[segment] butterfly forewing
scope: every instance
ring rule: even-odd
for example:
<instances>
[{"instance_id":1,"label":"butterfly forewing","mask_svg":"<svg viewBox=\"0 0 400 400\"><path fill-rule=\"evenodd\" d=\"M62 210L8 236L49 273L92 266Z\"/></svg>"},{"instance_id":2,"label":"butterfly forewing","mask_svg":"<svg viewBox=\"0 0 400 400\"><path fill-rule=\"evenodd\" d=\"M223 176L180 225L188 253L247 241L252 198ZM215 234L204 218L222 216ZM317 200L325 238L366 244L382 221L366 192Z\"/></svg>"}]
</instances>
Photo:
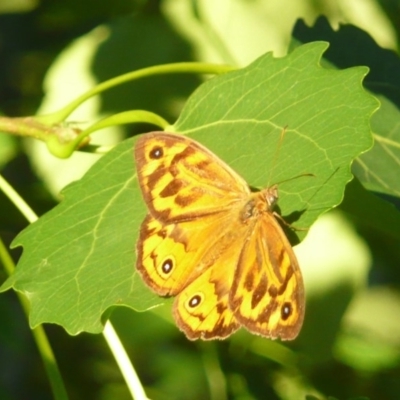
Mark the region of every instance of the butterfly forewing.
<instances>
[{"instance_id":1,"label":"butterfly forewing","mask_svg":"<svg viewBox=\"0 0 400 400\"><path fill-rule=\"evenodd\" d=\"M303 281L296 257L284 233L272 213L267 212L259 217L249 239L244 245L239 258L230 295L230 305L238 321L250 331L271 338L280 338L284 340L294 339L298 334L302 325L304 316L304 292Z\"/></svg>"},{"instance_id":2,"label":"butterfly forewing","mask_svg":"<svg viewBox=\"0 0 400 400\"><path fill-rule=\"evenodd\" d=\"M139 181L144 198L151 214L156 218L163 221L179 221L222 212L230 209L232 205L250 193L246 182L205 148L199 144L181 135L157 132L141 136L135 145L135 158Z\"/></svg>"}]
</instances>

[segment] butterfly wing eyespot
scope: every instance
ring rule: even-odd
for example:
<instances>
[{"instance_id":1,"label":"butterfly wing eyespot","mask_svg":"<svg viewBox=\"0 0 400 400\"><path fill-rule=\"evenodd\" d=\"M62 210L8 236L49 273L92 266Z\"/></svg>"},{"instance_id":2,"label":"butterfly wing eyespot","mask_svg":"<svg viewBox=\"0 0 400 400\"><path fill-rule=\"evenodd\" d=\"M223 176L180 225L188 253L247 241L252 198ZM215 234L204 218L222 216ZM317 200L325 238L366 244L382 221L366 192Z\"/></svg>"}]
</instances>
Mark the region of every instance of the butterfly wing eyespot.
<instances>
[{"instance_id":1,"label":"butterfly wing eyespot","mask_svg":"<svg viewBox=\"0 0 400 400\"><path fill-rule=\"evenodd\" d=\"M172 258L168 257L167 259L162 262L161 267L162 272L166 275L169 275L173 269L175 264Z\"/></svg>"},{"instance_id":2,"label":"butterfly wing eyespot","mask_svg":"<svg viewBox=\"0 0 400 400\"><path fill-rule=\"evenodd\" d=\"M161 132L155 132L143 135L136 141L135 158L139 184L149 213L142 224L137 245L137 268L147 285L161 296L174 296L173 315L178 326L189 339L224 339L243 326L251 332L270 338L294 339L300 330L304 316L304 291L301 273L291 246L274 215L273 208L278 198L277 185L252 194L247 183L227 165L202 145L184 136Z\"/></svg>"},{"instance_id":3,"label":"butterfly wing eyespot","mask_svg":"<svg viewBox=\"0 0 400 400\"><path fill-rule=\"evenodd\" d=\"M158 145L156 145L149 151L148 156L151 159L156 160L161 159L164 154L163 147Z\"/></svg>"},{"instance_id":4,"label":"butterfly wing eyespot","mask_svg":"<svg viewBox=\"0 0 400 400\"><path fill-rule=\"evenodd\" d=\"M281 310L281 317L283 321L287 320L291 315L293 311L293 310L292 306L290 302L286 302L282 305Z\"/></svg>"},{"instance_id":5,"label":"butterfly wing eyespot","mask_svg":"<svg viewBox=\"0 0 400 400\"><path fill-rule=\"evenodd\" d=\"M195 308L199 306L202 302L204 300L204 296L201 294L195 294L195 295L191 297L187 303L187 306L191 308Z\"/></svg>"}]
</instances>

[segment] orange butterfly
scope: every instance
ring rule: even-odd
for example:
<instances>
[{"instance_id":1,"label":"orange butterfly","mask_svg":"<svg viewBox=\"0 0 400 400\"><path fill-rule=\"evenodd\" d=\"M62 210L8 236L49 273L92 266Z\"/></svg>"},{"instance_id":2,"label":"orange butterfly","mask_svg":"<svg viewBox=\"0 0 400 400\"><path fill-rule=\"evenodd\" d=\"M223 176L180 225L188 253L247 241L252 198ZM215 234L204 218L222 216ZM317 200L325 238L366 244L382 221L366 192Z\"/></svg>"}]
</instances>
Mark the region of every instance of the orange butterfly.
<instances>
[{"instance_id":1,"label":"orange butterfly","mask_svg":"<svg viewBox=\"0 0 400 400\"><path fill-rule=\"evenodd\" d=\"M224 339L242 326L251 332L270 338L293 339L298 335L303 322L305 306L303 280L295 254L273 212L273 208L278 198L277 185L253 193L246 182L226 164L202 145L187 137L166 132L154 132L143 135L137 140L134 152L139 183L149 212L142 224L137 245L137 268L147 285L161 296L174 296L173 315L178 326L189 339Z\"/></svg>"}]
</instances>

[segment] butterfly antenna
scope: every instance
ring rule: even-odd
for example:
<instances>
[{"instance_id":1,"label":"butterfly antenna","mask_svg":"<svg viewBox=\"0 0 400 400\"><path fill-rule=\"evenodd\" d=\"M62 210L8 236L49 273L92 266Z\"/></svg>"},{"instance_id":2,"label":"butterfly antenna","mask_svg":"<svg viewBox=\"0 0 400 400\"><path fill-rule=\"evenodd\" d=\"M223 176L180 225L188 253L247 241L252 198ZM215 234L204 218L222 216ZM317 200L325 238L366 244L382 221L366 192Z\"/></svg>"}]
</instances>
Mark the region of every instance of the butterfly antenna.
<instances>
[{"instance_id":1,"label":"butterfly antenna","mask_svg":"<svg viewBox=\"0 0 400 400\"><path fill-rule=\"evenodd\" d=\"M270 186L271 178L272 178L272 174L277 164L278 159L282 145L284 137L285 134L288 126L286 126L288 125L284 126L280 134L280 136L277 148L273 157L269 174L268 181L268 186Z\"/></svg>"},{"instance_id":2,"label":"butterfly antenna","mask_svg":"<svg viewBox=\"0 0 400 400\"><path fill-rule=\"evenodd\" d=\"M274 155L271 165L268 181L268 186L272 186L270 184L273 171L277 163L280 152L282 147L284 136L287 130L288 126L287 124L286 126L284 126L281 132L277 148ZM311 177L309 176L314 177L316 176L312 173L304 173L297 175L281 181L273 183L275 184L273 185L279 185L286 182L296 179L300 177L306 177L304 176Z\"/></svg>"},{"instance_id":3,"label":"butterfly antenna","mask_svg":"<svg viewBox=\"0 0 400 400\"><path fill-rule=\"evenodd\" d=\"M339 171L340 167L337 167L321 184L308 200L309 203L320 191L323 187L325 185L333 178L335 174ZM296 177L303 176L316 176L313 174L302 174ZM292 179L291 177L289 180Z\"/></svg>"},{"instance_id":4,"label":"butterfly antenna","mask_svg":"<svg viewBox=\"0 0 400 400\"><path fill-rule=\"evenodd\" d=\"M301 177L316 177L316 175L312 173L304 173L297 175L281 181L274 183L274 185L279 185L286 182L297 179Z\"/></svg>"}]
</instances>

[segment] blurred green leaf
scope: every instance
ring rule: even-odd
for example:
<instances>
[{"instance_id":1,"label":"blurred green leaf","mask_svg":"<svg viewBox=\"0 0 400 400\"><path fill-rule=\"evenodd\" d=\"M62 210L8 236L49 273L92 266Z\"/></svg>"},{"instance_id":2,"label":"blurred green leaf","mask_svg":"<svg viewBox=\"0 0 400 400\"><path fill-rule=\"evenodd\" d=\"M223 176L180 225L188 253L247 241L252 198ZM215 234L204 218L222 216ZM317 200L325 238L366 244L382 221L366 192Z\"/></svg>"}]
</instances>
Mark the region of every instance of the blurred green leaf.
<instances>
[{"instance_id":1,"label":"blurred green leaf","mask_svg":"<svg viewBox=\"0 0 400 400\"><path fill-rule=\"evenodd\" d=\"M313 173L314 177L301 177L281 184L280 207L283 215L301 214L296 223L307 227L322 213L340 203L346 183L351 179L350 166L353 159L372 145L368 121L377 106L377 101L363 90L361 83L366 68L357 68L341 71L323 69L317 64L327 44L315 43L298 48L286 58L274 59L271 54L264 55L248 67L211 80L197 90L188 102L174 128L199 140L219 155L248 180L251 186L264 186L295 177L303 173ZM23 246L24 250L15 274L0 288L4 291L12 287L26 295L31 303L30 323L32 327L44 322L61 324L72 335L82 331L99 332L102 328L101 315L113 305L125 305L141 311L164 302L145 289L135 270L135 245L139 226L145 214L145 209L137 183L133 165L133 140L127 140L116 147L105 156L79 181L66 188L63 202L20 234L14 242L13 246ZM281 134L284 129L286 134L281 142Z\"/></svg>"},{"instance_id":2,"label":"blurred green leaf","mask_svg":"<svg viewBox=\"0 0 400 400\"><path fill-rule=\"evenodd\" d=\"M15 157L18 151L18 144L16 138L7 134L0 132L0 169L2 169L9 161Z\"/></svg>"},{"instance_id":3,"label":"blurred green leaf","mask_svg":"<svg viewBox=\"0 0 400 400\"><path fill-rule=\"evenodd\" d=\"M395 206L384 200L364 188L357 179L355 179L347 185L344 200L339 207L348 214L360 224L366 226L371 227L400 240L400 213L395 207Z\"/></svg>"},{"instance_id":4,"label":"blurred green leaf","mask_svg":"<svg viewBox=\"0 0 400 400\"><path fill-rule=\"evenodd\" d=\"M346 333L340 335L336 344L335 349L336 356L343 362L355 369L360 371L371 372L377 372L383 369L396 367L399 365L400 357L400 353L396 347L387 343L383 342L376 338L368 338L367 335Z\"/></svg>"},{"instance_id":5,"label":"blurred green leaf","mask_svg":"<svg viewBox=\"0 0 400 400\"><path fill-rule=\"evenodd\" d=\"M92 71L98 82L102 82L106 80L122 74L150 66L183 61L190 61L193 57L191 47L175 30L162 14L153 13L142 15L134 14L121 19L117 19L106 25L107 37L100 45L93 59ZM187 97L201 82L198 76L190 74L174 74L176 75L155 76L150 79L143 79L121 85L101 94L101 112L107 114L130 109L139 109L150 110L161 115L168 120L176 119ZM136 127L130 129L138 132Z\"/></svg>"},{"instance_id":6,"label":"blurred green leaf","mask_svg":"<svg viewBox=\"0 0 400 400\"><path fill-rule=\"evenodd\" d=\"M339 68L348 68L353 66L364 65L369 67L370 71L365 80L365 86L372 92L378 94L381 102L381 108L373 116L371 123L374 134L375 145L372 150L360 156L354 164L353 171L364 186L371 190L396 196L400 196L400 181L396 173L400 163L400 131L398 125L400 101L400 59L395 52L379 47L373 39L364 31L352 25L343 25L337 30L332 29L326 18L320 17L312 27L306 26L303 21L299 21L294 28L293 35L302 43L318 40L327 40L331 45L323 57Z\"/></svg>"},{"instance_id":7,"label":"blurred green leaf","mask_svg":"<svg viewBox=\"0 0 400 400\"><path fill-rule=\"evenodd\" d=\"M398 171L400 167L400 129L399 125L400 113L398 107L385 97L379 96L381 107L371 120L372 129L374 133L374 139L375 143L372 150L360 156L354 164L353 170L356 175L363 183L365 187L371 190L400 197L400 181L398 177Z\"/></svg>"}]
</instances>

